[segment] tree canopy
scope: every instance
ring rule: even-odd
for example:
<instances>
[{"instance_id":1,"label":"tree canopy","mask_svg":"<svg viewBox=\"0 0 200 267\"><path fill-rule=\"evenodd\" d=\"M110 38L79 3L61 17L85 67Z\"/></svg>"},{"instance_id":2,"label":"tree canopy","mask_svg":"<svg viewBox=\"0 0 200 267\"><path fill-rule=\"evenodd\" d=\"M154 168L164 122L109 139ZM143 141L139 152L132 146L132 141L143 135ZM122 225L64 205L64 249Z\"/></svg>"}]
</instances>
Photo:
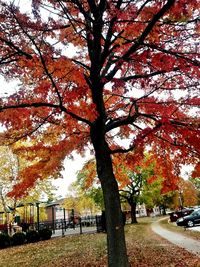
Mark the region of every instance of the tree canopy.
<instances>
[{"instance_id":1,"label":"tree canopy","mask_svg":"<svg viewBox=\"0 0 200 267\"><path fill-rule=\"evenodd\" d=\"M83 153L88 144L96 159L97 172L103 191L107 221L109 252L109 266L128 266L124 239L123 226L117 185L113 171L112 156L115 154L132 152L126 157L130 163L137 161L147 147L152 150L167 171L173 167L169 162L175 161L174 175L179 173L180 165L187 162L197 164L198 169L200 136L199 129L199 64L199 16L200 4L198 0L151 0L126 1L122 0L75 0L69 1L31 0L32 6L24 12L19 1L1 1L0 47L0 62L1 74L8 79L18 79L19 83L17 92L0 100L0 120L6 131L1 136L2 142L14 142L18 140L31 138L33 145L24 148L24 154L33 154L37 162L24 182L28 181L26 187L31 186L36 179L58 173L61 169L64 158L74 150ZM69 55L69 43L75 51L74 55Z\"/></svg>"}]
</instances>

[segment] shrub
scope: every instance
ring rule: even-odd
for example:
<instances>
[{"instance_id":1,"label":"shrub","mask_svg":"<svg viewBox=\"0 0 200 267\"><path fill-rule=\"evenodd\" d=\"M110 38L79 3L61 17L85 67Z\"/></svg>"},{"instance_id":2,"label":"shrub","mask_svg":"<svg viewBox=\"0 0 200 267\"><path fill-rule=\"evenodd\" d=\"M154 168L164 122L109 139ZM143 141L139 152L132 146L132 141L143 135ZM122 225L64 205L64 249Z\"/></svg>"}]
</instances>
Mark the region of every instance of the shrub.
<instances>
[{"instance_id":1,"label":"shrub","mask_svg":"<svg viewBox=\"0 0 200 267\"><path fill-rule=\"evenodd\" d=\"M20 232L16 233L12 236L12 241L13 245L21 245L25 243L25 241L26 237L24 233Z\"/></svg>"},{"instance_id":2,"label":"shrub","mask_svg":"<svg viewBox=\"0 0 200 267\"><path fill-rule=\"evenodd\" d=\"M8 234L0 233L0 248L5 248L9 246L10 246L10 236Z\"/></svg>"},{"instance_id":3,"label":"shrub","mask_svg":"<svg viewBox=\"0 0 200 267\"><path fill-rule=\"evenodd\" d=\"M40 230L39 229L39 233L41 240L46 240L50 239L52 235L52 231L49 229L45 228Z\"/></svg>"},{"instance_id":4,"label":"shrub","mask_svg":"<svg viewBox=\"0 0 200 267\"><path fill-rule=\"evenodd\" d=\"M39 233L37 231L33 230L32 231L28 231L26 234L26 239L28 243L38 242L40 239Z\"/></svg>"}]
</instances>

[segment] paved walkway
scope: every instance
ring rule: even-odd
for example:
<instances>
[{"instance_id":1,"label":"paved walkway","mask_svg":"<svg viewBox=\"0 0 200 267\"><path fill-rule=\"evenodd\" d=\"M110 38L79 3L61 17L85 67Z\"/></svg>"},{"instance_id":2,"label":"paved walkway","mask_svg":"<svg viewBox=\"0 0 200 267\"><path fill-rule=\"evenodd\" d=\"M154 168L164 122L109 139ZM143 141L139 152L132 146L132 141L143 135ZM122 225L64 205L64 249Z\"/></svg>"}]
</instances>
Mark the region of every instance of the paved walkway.
<instances>
[{"instance_id":1,"label":"paved walkway","mask_svg":"<svg viewBox=\"0 0 200 267\"><path fill-rule=\"evenodd\" d=\"M65 230L67 231L65 231L61 229L53 231L52 237L58 237L70 235L90 233L96 233L97 231L96 225L95 227L82 227L82 229L81 229L78 227L74 228L76 229L69 228Z\"/></svg>"},{"instance_id":2,"label":"paved walkway","mask_svg":"<svg viewBox=\"0 0 200 267\"><path fill-rule=\"evenodd\" d=\"M195 240L191 238L185 236L181 234L177 233L167 230L160 225L159 222L159 221L152 223L151 227L154 232L166 239L172 243L180 247L185 249L190 252L200 257L200 241Z\"/></svg>"}]
</instances>

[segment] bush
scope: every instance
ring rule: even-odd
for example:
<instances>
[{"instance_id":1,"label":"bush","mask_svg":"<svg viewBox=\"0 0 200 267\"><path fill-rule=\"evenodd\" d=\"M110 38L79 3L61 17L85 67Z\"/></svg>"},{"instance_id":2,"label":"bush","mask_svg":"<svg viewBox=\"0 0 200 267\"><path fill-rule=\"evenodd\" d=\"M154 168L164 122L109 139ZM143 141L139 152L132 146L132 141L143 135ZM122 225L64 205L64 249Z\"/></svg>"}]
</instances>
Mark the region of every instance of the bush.
<instances>
[{"instance_id":1,"label":"bush","mask_svg":"<svg viewBox=\"0 0 200 267\"><path fill-rule=\"evenodd\" d=\"M38 242L40 239L39 233L37 231L33 230L32 231L28 231L26 234L26 239L28 243Z\"/></svg>"},{"instance_id":2,"label":"bush","mask_svg":"<svg viewBox=\"0 0 200 267\"><path fill-rule=\"evenodd\" d=\"M8 234L0 233L0 248L5 248L9 246L10 246L10 236Z\"/></svg>"},{"instance_id":3,"label":"bush","mask_svg":"<svg viewBox=\"0 0 200 267\"><path fill-rule=\"evenodd\" d=\"M50 239L52 235L52 231L49 229L45 228L40 230L39 229L39 233L41 240L46 240Z\"/></svg>"},{"instance_id":4,"label":"bush","mask_svg":"<svg viewBox=\"0 0 200 267\"><path fill-rule=\"evenodd\" d=\"M25 241L26 237L24 233L20 232L16 233L12 236L12 241L13 245L21 245L25 243Z\"/></svg>"}]
</instances>

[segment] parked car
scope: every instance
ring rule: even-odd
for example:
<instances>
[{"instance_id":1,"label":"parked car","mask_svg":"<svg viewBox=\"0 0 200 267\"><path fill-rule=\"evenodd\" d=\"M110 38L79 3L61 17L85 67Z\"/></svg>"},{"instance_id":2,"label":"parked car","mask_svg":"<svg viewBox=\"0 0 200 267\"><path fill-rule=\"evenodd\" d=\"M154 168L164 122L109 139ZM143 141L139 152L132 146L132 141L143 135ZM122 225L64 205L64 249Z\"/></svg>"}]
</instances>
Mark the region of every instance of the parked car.
<instances>
[{"instance_id":1,"label":"parked car","mask_svg":"<svg viewBox=\"0 0 200 267\"><path fill-rule=\"evenodd\" d=\"M171 222L175 222L180 218L186 216L190 214L194 211L194 209L188 208L184 208L184 209L173 212L169 214L170 216L170 220Z\"/></svg>"},{"instance_id":2,"label":"parked car","mask_svg":"<svg viewBox=\"0 0 200 267\"><path fill-rule=\"evenodd\" d=\"M195 210L189 215L179 218L176 222L177 225L179 226L192 227L197 224L200 224L200 209L197 209Z\"/></svg>"}]
</instances>

